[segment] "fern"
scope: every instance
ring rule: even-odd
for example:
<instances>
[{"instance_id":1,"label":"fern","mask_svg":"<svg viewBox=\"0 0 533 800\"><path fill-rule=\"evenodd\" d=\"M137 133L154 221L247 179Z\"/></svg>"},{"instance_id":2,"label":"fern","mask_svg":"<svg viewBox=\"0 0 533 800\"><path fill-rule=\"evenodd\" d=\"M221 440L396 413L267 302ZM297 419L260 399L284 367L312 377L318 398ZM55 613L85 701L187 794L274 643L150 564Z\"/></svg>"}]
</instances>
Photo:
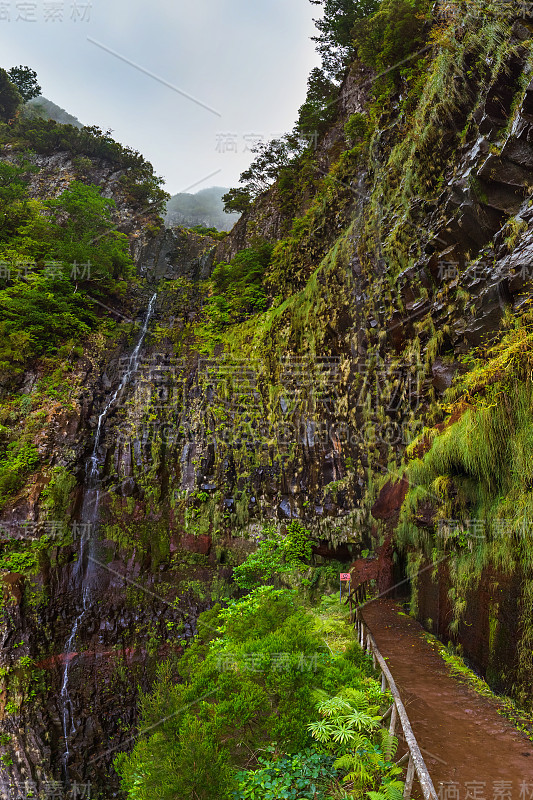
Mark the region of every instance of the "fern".
<instances>
[{"instance_id":1,"label":"fern","mask_svg":"<svg viewBox=\"0 0 533 800\"><path fill-rule=\"evenodd\" d=\"M382 728L378 731L377 735L381 749L388 754L390 760L392 760L396 754L398 746L398 738L389 733L388 729Z\"/></svg>"},{"instance_id":2,"label":"fern","mask_svg":"<svg viewBox=\"0 0 533 800\"><path fill-rule=\"evenodd\" d=\"M349 701L350 705L358 711L364 711L369 708L369 701L374 698L369 698L368 693L359 689L355 689L347 688L340 693L342 697ZM382 698L381 691L380 693L380 702Z\"/></svg>"},{"instance_id":3,"label":"fern","mask_svg":"<svg viewBox=\"0 0 533 800\"><path fill-rule=\"evenodd\" d=\"M384 782L380 788L380 791L370 791L366 793L371 800L403 800L404 782L396 780L392 780L388 782Z\"/></svg>"}]
</instances>

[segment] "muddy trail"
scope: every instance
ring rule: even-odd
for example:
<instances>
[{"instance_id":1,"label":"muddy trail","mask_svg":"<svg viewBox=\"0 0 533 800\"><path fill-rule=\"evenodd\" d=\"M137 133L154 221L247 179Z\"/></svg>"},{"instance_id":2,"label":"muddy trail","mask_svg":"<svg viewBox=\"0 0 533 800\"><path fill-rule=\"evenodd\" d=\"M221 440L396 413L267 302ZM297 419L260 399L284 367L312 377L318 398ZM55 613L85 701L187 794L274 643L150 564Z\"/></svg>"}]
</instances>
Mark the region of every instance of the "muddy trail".
<instances>
[{"instance_id":1,"label":"muddy trail","mask_svg":"<svg viewBox=\"0 0 533 800\"><path fill-rule=\"evenodd\" d=\"M440 800L533 800L533 744L498 712L494 702L480 695L450 674L449 668L425 637L425 630L414 619L400 613L403 609L392 601L380 599L362 607L363 616L389 666L404 702L411 724ZM418 795L418 784L415 780L414 795Z\"/></svg>"}]
</instances>

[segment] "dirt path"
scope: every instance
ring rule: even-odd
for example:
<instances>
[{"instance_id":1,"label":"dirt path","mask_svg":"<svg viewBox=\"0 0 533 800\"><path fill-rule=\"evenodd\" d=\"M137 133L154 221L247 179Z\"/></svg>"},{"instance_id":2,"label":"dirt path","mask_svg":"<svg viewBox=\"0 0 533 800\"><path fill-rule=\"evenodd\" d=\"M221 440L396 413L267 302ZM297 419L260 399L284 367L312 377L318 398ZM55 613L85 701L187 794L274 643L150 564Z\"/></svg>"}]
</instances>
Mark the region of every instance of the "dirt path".
<instances>
[{"instance_id":1,"label":"dirt path","mask_svg":"<svg viewBox=\"0 0 533 800\"><path fill-rule=\"evenodd\" d=\"M438 794L444 800L533 800L533 744L497 712L493 703L451 676L448 668L439 655L425 639L423 628L412 618L397 614L400 609L393 601L379 600L364 606L363 616L392 672Z\"/></svg>"}]
</instances>

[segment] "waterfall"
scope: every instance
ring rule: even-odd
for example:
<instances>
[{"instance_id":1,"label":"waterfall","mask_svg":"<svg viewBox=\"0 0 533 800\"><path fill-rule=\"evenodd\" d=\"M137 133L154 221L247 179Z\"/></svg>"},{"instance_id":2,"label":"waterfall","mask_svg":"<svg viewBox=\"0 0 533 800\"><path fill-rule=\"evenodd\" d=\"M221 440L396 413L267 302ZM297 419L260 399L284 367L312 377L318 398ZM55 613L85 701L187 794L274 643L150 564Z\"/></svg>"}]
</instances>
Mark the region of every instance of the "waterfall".
<instances>
[{"instance_id":1,"label":"waterfall","mask_svg":"<svg viewBox=\"0 0 533 800\"><path fill-rule=\"evenodd\" d=\"M127 368L118 387L107 401L98 419L92 452L86 466L84 497L80 514L80 523L84 523L78 559L74 574L75 581L81 586L82 600L82 610L76 618L64 648L64 667L61 694L63 732L65 743L65 750L63 758L63 767L66 781L68 782L68 766L70 754L69 739L76 731L73 706L69 692L69 677L70 667L74 657L74 649L79 626L89 607L91 596L91 582L93 563L90 558L91 550L95 543L95 530L98 519L100 496L100 467L103 462L102 456L99 452L102 435L104 431L104 423L109 413L130 383L138 368L141 349L146 335L157 295L154 293L149 303L144 323L137 343L129 359Z\"/></svg>"}]
</instances>

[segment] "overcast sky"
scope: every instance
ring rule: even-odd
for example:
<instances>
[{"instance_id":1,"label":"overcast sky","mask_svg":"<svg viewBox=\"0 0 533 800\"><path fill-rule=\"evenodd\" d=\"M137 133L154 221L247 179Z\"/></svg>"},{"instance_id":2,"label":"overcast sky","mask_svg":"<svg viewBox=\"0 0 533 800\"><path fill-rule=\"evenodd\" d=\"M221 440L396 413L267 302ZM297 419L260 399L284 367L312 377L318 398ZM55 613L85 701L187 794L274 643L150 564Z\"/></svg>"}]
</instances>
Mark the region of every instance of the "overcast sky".
<instances>
[{"instance_id":1,"label":"overcast sky","mask_svg":"<svg viewBox=\"0 0 533 800\"><path fill-rule=\"evenodd\" d=\"M318 62L310 37L316 32L312 20L318 9L307 0L93 0L91 6L84 0L33 0L0 1L0 31L3 68L26 64L37 71L44 95L84 122L112 130L115 139L140 151L166 179L168 192L193 191L213 185L234 186L253 156L249 152L252 136L271 138L292 128L298 109L305 98L307 75Z\"/></svg>"}]
</instances>

